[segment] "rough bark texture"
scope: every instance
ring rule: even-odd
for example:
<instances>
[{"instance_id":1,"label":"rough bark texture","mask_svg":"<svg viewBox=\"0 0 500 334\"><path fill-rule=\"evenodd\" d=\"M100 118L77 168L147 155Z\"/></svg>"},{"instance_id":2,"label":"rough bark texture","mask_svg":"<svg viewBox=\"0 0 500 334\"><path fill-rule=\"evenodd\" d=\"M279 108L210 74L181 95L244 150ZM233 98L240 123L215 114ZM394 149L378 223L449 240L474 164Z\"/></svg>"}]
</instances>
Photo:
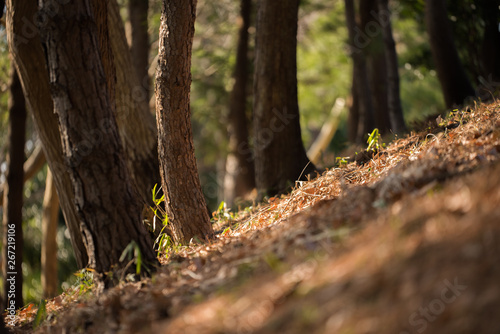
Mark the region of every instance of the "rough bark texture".
<instances>
[{"instance_id":1,"label":"rough bark texture","mask_svg":"<svg viewBox=\"0 0 500 334\"><path fill-rule=\"evenodd\" d=\"M366 59L363 49L367 47L369 42L362 32L356 22L356 14L353 0L345 0L346 21L348 30L350 50L353 61L353 91L353 99L358 100L353 103L353 106L357 106L357 117L349 117L350 121L358 120L356 134L351 135L356 143L364 143L364 135L373 130L373 105L369 83L367 70ZM357 126L352 124L348 127L352 129Z\"/></svg>"},{"instance_id":2,"label":"rough bark texture","mask_svg":"<svg viewBox=\"0 0 500 334\"><path fill-rule=\"evenodd\" d=\"M316 168L308 161L302 141L297 96L296 57L298 8L299 0L259 0L256 28L256 53L254 83L254 105L255 163L256 181L259 197L266 195L272 195L287 190L301 174L306 175Z\"/></svg>"},{"instance_id":3,"label":"rough bark texture","mask_svg":"<svg viewBox=\"0 0 500 334\"><path fill-rule=\"evenodd\" d=\"M140 81L139 81L143 89L143 93L145 96L145 102L147 106L149 100L150 82L148 73L149 65L149 49L150 51L148 28L148 14L149 0L129 0L128 5L128 11L131 28L131 39L130 52L132 56L133 66Z\"/></svg>"},{"instance_id":4,"label":"rough bark texture","mask_svg":"<svg viewBox=\"0 0 500 334\"><path fill-rule=\"evenodd\" d=\"M42 236L41 259L41 281L44 298L50 298L57 295L58 280L57 263L57 241L56 243L58 221L59 203L58 197L56 191L52 173L48 169L46 180L46 185L43 202L42 215Z\"/></svg>"},{"instance_id":5,"label":"rough bark texture","mask_svg":"<svg viewBox=\"0 0 500 334\"><path fill-rule=\"evenodd\" d=\"M197 237L201 240L212 237L213 233L200 184L194 152L190 115L191 54L194 31L194 24L196 13L196 0L164 0L162 11L159 40L159 61L156 79L156 104L158 131L158 147L163 190L165 194L167 215L176 241L182 243L188 243L192 237Z\"/></svg>"},{"instance_id":6,"label":"rough bark texture","mask_svg":"<svg viewBox=\"0 0 500 334\"><path fill-rule=\"evenodd\" d=\"M233 77L235 81L230 97L229 114L228 119L229 153L226 162L224 185L224 200L229 206L233 206L235 198L241 198L251 191L255 186L255 173L253 155L249 143L249 136L247 116L246 112L247 100L247 90L249 65L248 56L248 46L251 11L251 0L241 0L241 24L239 35L235 68Z\"/></svg>"},{"instance_id":7,"label":"rough bark texture","mask_svg":"<svg viewBox=\"0 0 500 334\"><path fill-rule=\"evenodd\" d=\"M7 159L8 169L6 175L5 191L4 195L3 228L3 238L2 242L4 290L5 304L1 306L3 310L12 304L11 300L13 296L16 310L23 306L23 272L22 268L23 254L23 241L22 218L23 196L23 165L25 157L24 150L26 127L26 111L25 100L20 82L16 70L12 67L10 77L9 116L8 138L9 144Z\"/></svg>"},{"instance_id":8,"label":"rough bark texture","mask_svg":"<svg viewBox=\"0 0 500 334\"><path fill-rule=\"evenodd\" d=\"M392 31L390 16L388 16L386 21L383 22L382 27L382 31L385 49L385 57L387 66L388 100L388 111L390 120L391 128L394 133L401 134L406 131L406 126L404 120L400 94L400 84L398 68L398 61L396 49ZM378 0L378 8L381 15L389 15L388 0Z\"/></svg>"},{"instance_id":9,"label":"rough bark texture","mask_svg":"<svg viewBox=\"0 0 500 334\"><path fill-rule=\"evenodd\" d=\"M80 231L78 218L74 204L74 196L70 178L66 170L63 158L62 149L57 120L53 112L53 106L49 88L48 74L45 63L45 59L36 22L37 5L36 1L23 1L7 0L6 23L9 48L20 77L27 103L32 113L34 123L50 168L54 173L54 177L66 223L68 227L75 256L79 268L86 266L88 259Z\"/></svg>"},{"instance_id":10,"label":"rough bark texture","mask_svg":"<svg viewBox=\"0 0 500 334\"><path fill-rule=\"evenodd\" d=\"M95 8L91 0L83 0L60 5L56 13L51 9L50 1L42 1L41 13L49 17L42 31L42 39L46 51L52 97L54 102L54 110L58 118L65 161L72 183L75 196L75 203L85 244L89 258L89 267L95 269L97 273L104 274L117 266L123 266L119 261L120 256L127 245L134 241L140 249L144 263L157 263L155 255L152 249L152 242L145 228L140 222L141 204L132 184L113 112L114 102L109 98L113 96L108 93L112 80L106 80L106 74L99 45L105 45L105 36L99 34L98 30L106 19L106 15L94 16L97 10L107 11L105 7Z\"/></svg>"},{"instance_id":11,"label":"rough bark texture","mask_svg":"<svg viewBox=\"0 0 500 334\"><path fill-rule=\"evenodd\" d=\"M430 40L430 44L436 69L443 93L447 108L451 108L455 105L460 105L468 96L474 96L474 91L467 77L458 55L447 14L445 0L426 0L425 18L427 30Z\"/></svg>"},{"instance_id":12,"label":"rough bark texture","mask_svg":"<svg viewBox=\"0 0 500 334\"><path fill-rule=\"evenodd\" d=\"M154 115L149 108L149 100L143 91L143 87L135 72L130 70L132 66L132 58L128 49L123 22L119 13L119 8L116 0L110 0L108 3L109 31L111 44L114 56L114 62L116 70L116 118L120 135L124 149L127 154L127 160L131 175L144 203L152 205L151 191L156 184L160 184L161 180L159 170L156 121Z\"/></svg>"}]
</instances>

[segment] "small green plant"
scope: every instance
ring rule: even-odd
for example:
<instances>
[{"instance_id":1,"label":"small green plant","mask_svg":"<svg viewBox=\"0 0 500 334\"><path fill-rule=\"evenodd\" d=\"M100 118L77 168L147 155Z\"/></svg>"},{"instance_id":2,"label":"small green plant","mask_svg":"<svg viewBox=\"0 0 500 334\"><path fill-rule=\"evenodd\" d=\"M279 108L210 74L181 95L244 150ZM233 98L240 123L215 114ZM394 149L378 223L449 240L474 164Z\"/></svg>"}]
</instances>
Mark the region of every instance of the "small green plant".
<instances>
[{"instance_id":1,"label":"small green plant","mask_svg":"<svg viewBox=\"0 0 500 334\"><path fill-rule=\"evenodd\" d=\"M38 306L38 310L35 317L33 324L33 329L36 329L46 317L47 316L46 307L46 302L48 302L44 299L42 299L39 304Z\"/></svg>"},{"instance_id":2,"label":"small green plant","mask_svg":"<svg viewBox=\"0 0 500 334\"><path fill-rule=\"evenodd\" d=\"M227 208L226 203L222 201L219 206L217 210L213 214L213 219L218 221L225 220L230 221L234 219L234 215L231 211L230 208Z\"/></svg>"},{"instance_id":3,"label":"small green plant","mask_svg":"<svg viewBox=\"0 0 500 334\"><path fill-rule=\"evenodd\" d=\"M341 168L347 166L349 157L336 157L336 163L339 168Z\"/></svg>"},{"instance_id":4,"label":"small green plant","mask_svg":"<svg viewBox=\"0 0 500 334\"><path fill-rule=\"evenodd\" d=\"M160 193L161 189L159 187L157 190L157 185L156 183L154 187L152 190L152 198L154 205L154 207L150 207L153 213L153 220L152 227L154 232L156 229L156 223L158 219L161 222L162 226L162 231L168 223L168 217L166 212L162 205L162 204L165 200L165 195L163 194L159 197L158 197Z\"/></svg>"},{"instance_id":5,"label":"small green plant","mask_svg":"<svg viewBox=\"0 0 500 334\"><path fill-rule=\"evenodd\" d=\"M379 131L378 128L375 128L370 135L369 133L368 136L367 144L368 144L366 151L378 151L382 148L386 146L383 142Z\"/></svg>"},{"instance_id":6,"label":"small green plant","mask_svg":"<svg viewBox=\"0 0 500 334\"><path fill-rule=\"evenodd\" d=\"M143 267L146 271L149 271L147 267L143 264L142 258L142 254L139 246L133 239L125 248L122 253L120 257L119 261L122 262L128 257L129 262L126 266L127 268L130 264L135 263L136 267L136 274L139 276Z\"/></svg>"}]
</instances>

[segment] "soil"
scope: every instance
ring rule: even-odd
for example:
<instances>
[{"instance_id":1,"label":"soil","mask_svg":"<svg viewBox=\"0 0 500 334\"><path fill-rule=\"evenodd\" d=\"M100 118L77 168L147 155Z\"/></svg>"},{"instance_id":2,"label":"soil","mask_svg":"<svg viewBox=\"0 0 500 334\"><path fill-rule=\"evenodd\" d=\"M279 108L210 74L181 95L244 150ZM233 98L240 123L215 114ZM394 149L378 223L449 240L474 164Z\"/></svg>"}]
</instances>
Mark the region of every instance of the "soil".
<instances>
[{"instance_id":1,"label":"soil","mask_svg":"<svg viewBox=\"0 0 500 334\"><path fill-rule=\"evenodd\" d=\"M29 305L18 313L16 326L10 329L16 333L282 333L496 333L500 333L500 140L500 103L494 102L459 111L428 125L425 130L412 133L371 154L371 159L334 166L313 180L298 183L291 193L236 213L220 211L214 227L219 233L213 242L173 248L161 254L161 268L150 278L135 282L122 281L119 286L97 295L90 279L47 302L45 310L36 322L37 305Z\"/></svg>"}]
</instances>

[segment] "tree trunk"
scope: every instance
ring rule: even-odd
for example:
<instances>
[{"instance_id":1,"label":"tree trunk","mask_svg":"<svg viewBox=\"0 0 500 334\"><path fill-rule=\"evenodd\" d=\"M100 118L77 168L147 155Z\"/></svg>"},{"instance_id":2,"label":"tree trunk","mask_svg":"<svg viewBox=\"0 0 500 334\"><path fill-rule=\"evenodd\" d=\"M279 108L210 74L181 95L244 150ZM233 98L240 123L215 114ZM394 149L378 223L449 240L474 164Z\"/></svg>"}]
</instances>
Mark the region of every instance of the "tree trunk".
<instances>
[{"instance_id":1,"label":"tree trunk","mask_svg":"<svg viewBox=\"0 0 500 334\"><path fill-rule=\"evenodd\" d=\"M254 82L254 105L255 163L256 183L260 198L266 195L273 195L287 190L298 178L314 171L315 167L308 159L302 142L297 94L296 59L298 10L299 0L259 0L256 28L256 52Z\"/></svg>"},{"instance_id":2,"label":"tree trunk","mask_svg":"<svg viewBox=\"0 0 500 334\"><path fill-rule=\"evenodd\" d=\"M114 81L106 78L108 57L103 57L104 47L109 44L107 34L103 33L107 16L107 6L98 6L98 2L86 0L59 5L57 13L52 9L50 1L42 1L40 13L47 19L41 33L46 52L54 110L58 118L65 161L73 186L76 207L80 220L80 226L89 258L89 266L104 276L106 283L111 283L107 274L114 266L123 267L119 262L119 258L126 247L134 241L139 247L144 264L157 264L149 235L140 221L141 203L132 185L113 112L114 104L109 90L113 91ZM109 46L106 51L111 52Z\"/></svg>"},{"instance_id":3,"label":"tree trunk","mask_svg":"<svg viewBox=\"0 0 500 334\"><path fill-rule=\"evenodd\" d=\"M392 131L397 134L401 134L406 131L400 95L400 84L398 68L399 68L397 54L395 44L393 37L388 0L378 0L379 17L381 18L385 15L387 21L381 23L384 42L387 68L388 92L388 110L390 121Z\"/></svg>"},{"instance_id":4,"label":"tree trunk","mask_svg":"<svg viewBox=\"0 0 500 334\"><path fill-rule=\"evenodd\" d=\"M431 50L447 108L453 108L453 106L462 104L465 99L470 96L474 96L474 91L460 61L453 37L446 10L445 0L427 0L426 3L425 15L427 30L430 40Z\"/></svg>"},{"instance_id":5,"label":"tree trunk","mask_svg":"<svg viewBox=\"0 0 500 334\"><path fill-rule=\"evenodd\" d=\"M228 119L229 153L226 162L224 185L224 200L229 206L233 206L235 198L241 198L251 191L255 186L255 173L253 155L249 143L249 134L246 110L247 103L248 65L248 46L251 11L251 4L252 0L241 0L241 19L242 23L240 28L235 68L233 77L235 81L230 97L229 114Z\"/></svg>"},{"instance_id":6,"label":"tree trunk","mask_svg":"<svg viewBox=\"0 0 500 334\"><path fill-rule=\"evenodd\" d=\"M9 119L8 137L9 139L9 146L7 158L8 170L7 169L4 197L3 226L3 269L5 305L1 305L3 310L13 305L17 309L23 306L23 270L22 272L23 250L22 210L23 204L23 165L25 157L24 151L26 126L26 111L25 100L19 78L14 67L12 66L10 76Z\"/></svg>"},{"instance_id":7,"label":"tree trunk","mask_svg":"<svg viewBox=\"0 0 500 334\"><path fill-rule=\"evenodd\" d=\"M356 24L356 14L353 0L345 0L346 22L348 28L350 53L353 60L353 90L354 88L353 98L357 98L357 117L349 117L350 120L358 119L358 124L355 139L355 143L363 143L365 135L373 130L373 105L367 71L366 58L363 49L367 47L370 42L368 38ZM355 125L349 125L349 127L354 129Z\"/></svg>"},{"instance_id":8,"label":"tree trunk","mask_svg":"<svg viewBox=\"0 0 500 334\"><path fill-rule=\"evenodd\" d=\"M164 0L161 18L159 50L159 63L156 78L156 103L158 134L158 147L163 190L165 194L167 215L176 241L185 244L189 243L192 238L196 237L202 240L213 237L213 232L200 184L194 152L190 115L191 56L196 12L196 0Z\"/></svg>"},{"instance_id":9,"label":"tree trunk","mask_svg":"<svg viewBox=\"0 0 500 334\"><path fill-rule=\"evenodd\" d=\"M57 119L53 112L53 105L50 93L48 76L38 30L36 26L37 12L37 3L33 1L21 1L7 0L6 20L8 44L16 68L20 77L27 103L32 113L36 129L42 143L44 153L50 168L54 173L54 177L66 223L68 227L77 264L81 268L87 265L88 259L80 231L79 222L74 203L74 195L69 174L66 172L59 133Z\"/></svg>"},{"instance_id":10,"label":"tree trunk","mask_svg":"<svg viewBox=\"0 0 500 334\"><path fill-rule=\"evenodd\" d=\"M150 51L148 28L148 14L149 0L129 0L128 5L128 11L131 28L131 41L130 52L132 57L133 65L142 88L146 105L149 103L149 95L150 87L148 71L149 67L149 49Z\"/></svg>"},{"instance_id":11,"label":"tree trunk","mask_svg":"<svg viewBox=\"0 0 500 334\"><path fill-rule=\"evenodd\" d=\"M43 202L42 217L42 227L41 272L41 281L44 298L50 298L57 295L58 280L57 261L57 243L56 239L57 235L58 216L59 208L59 202L57 194L55 190L55 185L53 180L53 176L50 170L47 170L46 185Z\"/></svg>"},{"instance_id":12,"label":"tree trunk","mask_svg":"<svg viewBox=\"0 0 500 334\"><path fill-rule=\"evenodd\" d=\"M500 75L500 32L499 28L500 16L500 12L498 8L498 4L493 1L484 0L482 5L484 8L483 10L485 23L484 32L484 36L481 50L483 69L483 74L488 82L489 87L482 87L488 95L494 93L495 89L499 89Z\"/></svg>"},{"instance_id":13,"label":"tree trunk","mask_svg":"<svg viewBox=\"0 0 500 334\"><path fill-rule=\"evenodd\" d=\"M366 58L366 62L369 85L373 107L373 120L367 130L362 135L376 127L383 134L387 133L391 128L388 110L388 82L387 65L385 57L384 43L380 25L376 19L380 17L376 1L368 0L361 0L359 9L360 25L365 33L370 39L370 43L362 50Z\"/></svg>"},{"instance_id":14,"label":"tree trunk","mask_svg":"<svg viewBox=\"0 0 500 334\"><path fill-rule=\"evenodd\" d=\"M149 100L143 92L143 87L135 72L130 70L132 66L132 58L128 49L123 22L120 15L117 0L109 0L108 5L109 29L110 39L113 52L116 71L116 118L120 135L127 157L128 166L137 189L144 203L152 205L151 191L156 184L160 184L161 180L159 170L156 121L154 115L149 108Z\"/></svg>"}]
</instances>

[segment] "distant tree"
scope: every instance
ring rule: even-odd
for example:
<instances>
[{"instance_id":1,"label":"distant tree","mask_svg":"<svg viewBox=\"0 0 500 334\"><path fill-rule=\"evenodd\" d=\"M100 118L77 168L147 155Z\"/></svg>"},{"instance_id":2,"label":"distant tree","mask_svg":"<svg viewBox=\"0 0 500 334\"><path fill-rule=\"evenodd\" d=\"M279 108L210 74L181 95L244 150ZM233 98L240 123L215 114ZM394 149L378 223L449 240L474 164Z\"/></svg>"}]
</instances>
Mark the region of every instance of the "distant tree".
<instances>
[{"instance_id":1,"label":"distant tree","mask_svg":"<svg viewBox=\"0 0 500 334\"><path fill-rule=\"evenodd\" d=\"M366 134L374 129L373 113L373 104L369 82L365 52L367 52L362 50L367 47L370 41L366 35L363 35L362 30L356 22L356 12L353 0L345 0L346 22L348 30L348 35L350 51L353 62L353 69L352 92L353 99L348 120L349 134L349 140L353 142L362 143Z\"/></svg>"},{"instance_id":2,"label":"distant tree","mask_svg":"<svg viewBox=\"0 0 500 334\"><path fill-rule=\"evenodd\" d=\"M26 111L25 100L19 78L14 67L12 67L10 77L9 90L10 94L9 99L9 117L8 140L9 146L7 158L7 163L8 169L6 175L6 180L4 192L4 198L2 251L3 275L4 281L3 283L5 299L1 309L6 309L10 304L10 299L12 294L10 282L13 280L15 287L14 292L15 308L17 309L23 306L23 272L22 268L23 254L23 234L22 223L23 189L24 182L23 175L23 165L25 157L24 151L26 128Z\"/></svg>"},{"instance_id":3,"label":"distant tree","mask_svg":"<svg viewBox=\"0 0 500 334\"><path fill-rule=\"evenodd\" d=\"M196 0L163 0L159 40L159 64L156 76L156 104L160 169L162 180L162 185L166 200L166 210L175 241L186 244L192 239L196 237L200 240L213 237L213 232L200 183L194 151L190 111L191 57L196 11Z\"/></svg>"},{"instance_id":4,"label":"distant tree","mask_svg":"<svg viewBox=\"0 0 500 334\"><path fill-rule=\"evenodd\" d=\"M59 5L57 12L52 11L50 1L41 1L40 13L47 18L41 34L46 52L54 109L58 119L67 171L70 175L75 196L76 209L80 220L80 227L89 258L89 266L102 276L107 284L112 283L106 273L125 265L118 262L123 251L131 242L135 242L141 253L142 263L153 264L157 262L149 235L140 221L141 202L132 185L114 115L114 81L109 79L113 70L112 53L107 34L107 3L96 0L80 0ZM83 133L93 133L101 137L93 142L83 140Z\"/></svg>"},{"instance_id":5,"label":"distant tree","mask_svg":"<svg viewBox=\"0 0 500 334\"><path fill-rule=\"evenodd\" d=\"M144 100L148 106L149 103L149 95L150 87L148 71L149 67L149 49L150 51L148 28L148 16L149 0L128 0L128 12L131 28L131 42L130 49L132 57L133 65L142 88L143 88Z\"/></svg>"},{"instance_id":6,"label":"distant tree","mask_svg":"<svg viewBox=\"0 0 500 334\"><path fill-rule=\"evenodd\" d=\"M42 208L42 231L41 254L41 283L44 298L50 298L57 295L58 281L58 269L57 251L58 247L57 242L57 233L59 206L59 202L52 173L49 168L47 173L44 197Z\"/></svg>"},{"instance_id":7,"label":"distant tree","mask_svg":"<svg viewBox=\"0 0 500 334\"><path fill-rule=\"evenodd\" d=\"M382 19L382 15L386 15L386 21L381 22L385 51L385 56L387 68L388 108L388 113L390 121L390 126L394 133L400 134L406 131L406 126L404 120L400 94L400 84L398 66L398 58L392 31L392 26L389 12L388 0L378 0L378 9L380 18Z\"/></svg>"},{"instance_id":8,"label":"distant tree","mask_svg":"<svg viewBox=\"0 0 500 334\"><path fill-rule=\"evenodd\" d=\"M471 84L466 74L459 57L455 44L447 13L445 0L426 0L425 20L431 48L436 69L443 93L446 106L451 109L454 105L461 104L467 97L475 95Z\"/></svg>"},{"instance_id":9,"label":"distant tree","mask_svg":"<svg viewBox=\"0 0 500 334\"><path fill-rule=\"evenodd\" d=\"M385 134L391 129L391 125L388 112L388 78L386 56L386 51L384 47L384 43L381 24L381 16L377 6L377 2L370 0L361 0L359 3L359 26L361 30L364 36L368 37L368 44L359 51L365 54L367 73L373 109L373 121L364 133L360 133L364 136L374 128L378 128L381 134Z\"/></svg>"},{"instance_id":10,"label":"distant tree","mask_svg":"<svg viewBox=\"0 0 500 334\"><path fill-rule=\"evenodd\" d=\"M255 187L255 174L253 154L249 144L249 135L246 109L247 103L247 89L249 73L248 49L250 21L251 15L252 0L241 0L241 23L237 48L236 62L233 77L235 81L230 97L228 121L229 147L229 153L226 162L226 166L224 184L224 199L229 206L233 206L235 198L242 197L249 192Z\"/></svg>"},{"instance_id":11,"label":"distant tree","mask_svg":"<svg viewBox=\"0 0 500 334\"><path fill-rule=\"evenodd\" d=\"M315 167L308 159L302 142L297 94L297 67L296 60L298 12L299 0L259 0L256 27L256 52L254 82L254 127L255 145L254 143L256 181L259 197L266 195L273 195L286 190L298 178L314 171Z\"/></svg>"},{"instance_id":12,"label":"distant tree","mask_svg":"<svg viewBox=\"0 0 500 334\"><path fill-rule=\"evenodd\" d=\"M482 61L483 65L483 74L487 79L497 83L497 86L500 81L500 31L499 27L500 17L500 10L498 4L493 1L484 0L477 2L477 5L481 5L481 7L485 23L484 32L484 36L481 48ZM490 89L493 87L483 87L486 89Z\"/></svg>"}]
</instances>

